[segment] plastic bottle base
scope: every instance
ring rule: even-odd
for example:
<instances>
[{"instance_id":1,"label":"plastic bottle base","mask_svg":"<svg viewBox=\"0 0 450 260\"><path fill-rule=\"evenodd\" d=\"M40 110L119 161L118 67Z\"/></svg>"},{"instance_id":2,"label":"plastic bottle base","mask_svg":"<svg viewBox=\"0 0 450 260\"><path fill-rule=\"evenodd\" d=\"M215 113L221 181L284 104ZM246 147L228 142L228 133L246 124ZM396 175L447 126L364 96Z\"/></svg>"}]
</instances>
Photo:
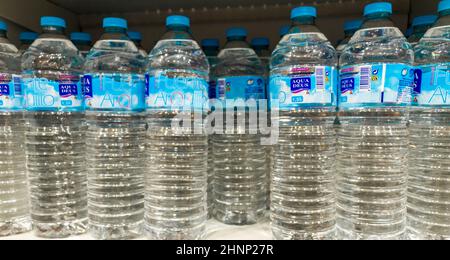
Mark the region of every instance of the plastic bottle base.
<instances>
[{"instance_id":1,"label":"plastic bottle base","mask_svg":"<svg viewBox=\"0 0 450 260\"><path fill-rule=\"evenodd\" d=\"M428 232L424 231L415 230L411 228L409 228L407 232L407 238L410 240L434 240L438 241L443 240L450 240L450 234L446 235L436 234L426 233Z\"/></svg>"},{"instance_id":2,"label":"plastic bottle base","mask_svg":"<svg viewBox=\"0 0 450 260\"><path fill-rule=\"evenodd\" d=\"M229 225L241 225L239 226L248 225L252 225L257 224L264 216L264 212L266 211L262 210L257 212L237 212L227 211L223 212L219 211L216 210L215 214L214 215L215 219L222 223Z\"/></svg>"},{"instance_id":3,"label":"plastic bottle base","mask_svg":"<svg viewBox=\"0 0 450 260\"><path fill-rule=\"evenodd\" d=\"M310 233L312 232L305 232L294 230L289 230L283 229L276 227L272 226L272 232L274 239L279 240L335 240L336 238L336 230L334 229L327 231Z\"/></svg>"},{"instance_id":4,"label":"plastic bottle base","mask_svg":"<svg viewBox=\"0 0 450 260\"><path fill-rule=\"evenodd\" d=\"M75 221L59 223L40 223L34 222L33 225L34 230L37 237L53 239L62 238L66 238L72 236L81 235L87 233L88 222L87 218L82 220Z\"/></svg>"},{"instance_id":5,"label":"plastic bottle base","mask_svg":"<svg viewBox=\"0 0 450 260\"><path fill-rule=\"evenodd\" d=\"M94 239L103 240L126 240L140 238L143 234L143 222L141 222L131 225L121 225L123 226L115 225L96 225L91 223L89 226L89 232Z\"/></svg>"},{"instance_id":6,"label":"plastic bottle base","mask_svg":"<svg viewBox=\"0 0 450 260\"><path fill-rule=\"evenodd\" d=\"M367 234L351 231L340 229L338 226L337 231L337 238L341 240L405 240L406 238L406 230L400 232L389 234Z\"/></svg>"},{"instance_id":7,"label":"plastic bottle base","mask_svg":"<svg viewBox=\"0 0 450 260\"><path fill-rule=\"evenodd\" d=\"M145 230L145 234L148 239L153 240L203 240L206 235L206 225L202 225L202 226L190 229L169 229L171 228L159 229L152 227L146 226Z\"/></svg>"},{"instance_id":8,"label":"plastic bottle base","mask_svg":"<svg viewBox=\"0 0 450 260\"><path fill-rule=\"evenodd\" d=\"M19 218L6 221L0 221L0 237L9 236L15 235L28 232L32 230L31 220L28 216L23 218Z\"/></svg>"}]
</instances>

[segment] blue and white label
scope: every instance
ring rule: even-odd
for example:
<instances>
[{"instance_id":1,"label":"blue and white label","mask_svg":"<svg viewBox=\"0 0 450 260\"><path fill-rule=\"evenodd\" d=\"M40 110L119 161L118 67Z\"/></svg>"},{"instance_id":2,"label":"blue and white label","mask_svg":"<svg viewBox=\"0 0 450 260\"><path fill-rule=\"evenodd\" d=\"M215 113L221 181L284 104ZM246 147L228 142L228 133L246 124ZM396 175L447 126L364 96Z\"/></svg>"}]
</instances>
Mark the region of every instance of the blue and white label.
<instances>
[{"instance_id":1,"label":"blue and white label","mask_svg":"<svg viewBox=\"0 0 450 260\"><path fill-rule=\"evenodd\" d=\"M266 99L266 91L265 80L263 77L255 76L231 76L233 77L218 78L216 82L216 98L220 100L235 100L239 99L246 100L254 99L255 100L259 100Z\"/></svg>"},{"instance_id":2,"label":"blue and white label","mask_svg":"<svg viewBox=\"0 0 450 260\"><path fill-rule=\"evenodd\" d=\"M145 81L144 76L136 74L96 74L90 75L88 74L83 77L83 85L86 109L89 110L101 110L124 111L141 111L145 110Z\"/></svg>"},{"instance_id":3,"label":"blue and white label","mask_svg":"<svg viewBox=\"0 0 450 260\"><path fill-rule=\"evenodd\" d=\"M172 76L170 71L156 71L148 76L148 94L146 100L147 109L166 110L200 110L205 111L208 107L208 95L209 85L207 79L196 77L177 77L177 72Z\"/></svg>"},{"instance_id":4,"label":"blue and white label","mask_svg":"<svg viewBox=\"0 0 450 260\"><path fill-rule=\"evenodd\" d=\"M82 88L79 76L69 75L60 75L57 80L51 80L44 78L28 78L24 80L24 92L26 109L32 111L44 111L48 110L67 111L82 111L84 108Z\"/></svg>"},{"instance_id":5,"label":"blue and white label","mask_svg":"<svg viewBox=\"0 0 450 260\"><path fill-rule=\"evenodd\" d=\"M22 110L24 107L24 101L22 91L22 81L21 76L17 75L7 74L0 74L0 109L9 111L13 111Z\"/></svg>"},{"instance_id":6,"label":"blue and white label","mask_svg":"<svg viewBox=\"0 0 450 260\"><path fill-rule=\"evenodd\" d=\"M307 66L303 67L295 67L289 68L289 75L272 75L270 79L270 98L272 104L272 100L278 100L281 110L286 109L286 110L294 108L317 106L336 106L336 91L335 87L337 74L335 67L325 66Z\"/></svg>"},{"instance_id":7,"label":"blue and white label","mask_svg":"<svg viewBox=\"0 0 450 260\"><path fill-rule=\"evenodd\" d=\"M367 64L369 65L351 66L343 67L340 71L340 88L339 107L344 108L372 106L407 106L411 104L412 100L412 90L414 83L415 70L412 66L404 64Z\"/></svg>"},{"instance_id":8,"label":"blue and white label","mask_svg":"<svg viewBox=\"0 0 450 260\"><path fill-rule=\"evenodd\" d=\"M436 64L421 66L415 69L415 75L414 82L413 99L413 106L450 106L450 63L445 64Z\"/></svg>"}]
</instances>

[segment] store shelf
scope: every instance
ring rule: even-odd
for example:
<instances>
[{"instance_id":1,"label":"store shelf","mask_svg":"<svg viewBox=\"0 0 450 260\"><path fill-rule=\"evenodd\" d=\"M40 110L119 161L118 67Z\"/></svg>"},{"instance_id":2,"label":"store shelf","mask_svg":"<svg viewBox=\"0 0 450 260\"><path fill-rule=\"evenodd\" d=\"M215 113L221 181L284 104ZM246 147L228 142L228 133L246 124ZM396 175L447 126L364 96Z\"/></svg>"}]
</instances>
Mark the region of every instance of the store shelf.
<instances>
[{"instance_id":1,"label":"store shelf","mask_svg":"<svg viewBox=\"0 0 450 260\"><path fill-rule=\"evenodd\" d=\"M272 237L268 220L260 224L249 226L230 226L222 224L214 220L209 220L207 227L207 234L205 240L268 240L272 240ZM0 238L0 240L43 240L39 238L37 238L32 232L23 234L9 237ZM86 234L87 235L78 236L65 239L63 240L94 240L90 235Z\"/></svg>"}]
</instances>

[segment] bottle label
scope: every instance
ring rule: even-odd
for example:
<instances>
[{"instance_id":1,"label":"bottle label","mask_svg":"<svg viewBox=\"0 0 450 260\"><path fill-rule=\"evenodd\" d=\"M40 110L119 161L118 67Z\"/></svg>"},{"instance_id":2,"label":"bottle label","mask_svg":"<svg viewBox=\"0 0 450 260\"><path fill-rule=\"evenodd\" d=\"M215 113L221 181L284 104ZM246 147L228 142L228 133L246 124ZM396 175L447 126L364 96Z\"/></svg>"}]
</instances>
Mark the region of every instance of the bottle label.
<instances>
[{"instance_id":1,"label":"bottle label","mask_svg":"<svg viewBox=\"0 0 450 260\"><path fill-rule=\"evenodd\" d=\"M79 76L67 75L60 75L56 81L43 78L29 78L24 80L24 92L26 109L30 111L44 111L48 110L67 111L82 111L84 108L83 101L82 88Z\"/></svg>"},{"instance_id":2,"label":"bottle label","mask_svg":"<svg viewBox=\"0 0 450 260\"><path fill-rule=\"evenodd\" d=\"M317 106L331 107L336 105L336 91L335 86L337 79L337 73L335 68L330 66L306 66L302 67L294 67L289 69L289 75L272 75L270 79L270 93L271 105L274 100L278 100L281 110L288 110L294 108Z\"/></svg>"},{"instance_id":3,"label":"bottle label","mask_svg":"<svg viewBox=\"0 0 450 260\"><path fill-rule=\"evenodd\" d=\"M349 66L343 67L340 71L340 93L339 104L341 108L363 107L370 106L410 106L412 99L412 91L414 79L414 74L415 70L412 66L404 64L368 64L359 66Z\"/></svg>"},{"instance_id":4,"label":"bottle label","mask_svg":"<svg viewBox=\"0 0 450 260\"><path fill-rule=\"evenodd\" d=\"M414 85L413 96L413 106L450 106L450 63L445 64L436 64L426 65L418 67L415 71Z\"/></svg>"},{"instance_id":5,"label":"bottle label","mask_svg":"<svg viewBox=\"0 0 450 260\"><path fill-rule=\"evenodd\" d=\"M102 73L104 74L88 74L83 77L83 85L86 109L89 110L102 110L125 111L141 111L145 110L145 81L143 75L133 74L124 74L118 73L108 74Z\"/></svg>"},{"instance_id":6,"label":"bottle label","mask_svg":"<svg viewBox=\"0 0 450 260\"><path fill-rule=\"evenodd\" d=\"M146 104L148 109L161 110L198 110L203 111L208 108L208 95L209 85L207 80L199 77L171 77L170 73L161 71L147 76Z\"/></svg>"},{"instance_id":7,"label":"bottle label","mask_svg":"<svg viewBox=\"0 0 450 260\"><path fill-rule=\"evenodd\" d=\"M24 109L24 104L22 90L22 81L21 76L12 74L0 74L0 109L10 111L15 111Z\"/></svg>"},{"instance_id":8,"label":"bottle label","mask_svg":"<svg viewBox=\"0 0 450 260\"><path fill-rule=\"evenodd\" d=\"M216 81L216 98L220 100L238 100L236 99L248 100L252 99L257 100L266 99L265 90L265 81L263 77L257 76L233 76L231 77L218 78Z\"/></svg>"}]
</instances>

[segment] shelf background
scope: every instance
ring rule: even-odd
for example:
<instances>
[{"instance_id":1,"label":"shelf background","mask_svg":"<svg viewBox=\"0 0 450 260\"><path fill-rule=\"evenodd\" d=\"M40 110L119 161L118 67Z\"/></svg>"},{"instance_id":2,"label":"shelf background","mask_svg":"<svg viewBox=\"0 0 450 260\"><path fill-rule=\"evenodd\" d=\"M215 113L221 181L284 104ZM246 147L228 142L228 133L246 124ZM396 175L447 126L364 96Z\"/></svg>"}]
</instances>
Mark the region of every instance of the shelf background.
<instances>
[{"instance_id":1,"label":"shelf background","mask_svg":"<svg viewBox=\"0 0 450 260\"><path fill-rule=\"evenodd\" d=\"M43 15L56 15L64 17L68 22L68 32L77 31L85 31L91 33L96 40L102 33L101 24L102 18L110 16L117 16L129 19L130 29L141 31L144 35L143 45L146 49L150 50L164 32L164 20L168 14L183 14L191 17L194 36L199 40L205 38L220 38L223 45L225 42L225 30L232 26L244 26L250 31L250 38L262 36L271 38L272 47L276 45L279 40L278 32L281 26L289 24L289 14L291 9L296 6L313 4L319 8L318 26L325 33L333 44L343 37L343 25L346 20L357 19L361 17L364 6L373 0L305 0L301 1L283 0L224 0L218 1L202 0L58 0L0 0L0 17L8 22L11 28L9 35L12 41L18 44L17 38L20 31L26 30L39 31L39 17ZM439 0L389 0L394 4L394 19L397 25L404 31L414 16L435 13Z\"/></svg>"}]
</instances>

